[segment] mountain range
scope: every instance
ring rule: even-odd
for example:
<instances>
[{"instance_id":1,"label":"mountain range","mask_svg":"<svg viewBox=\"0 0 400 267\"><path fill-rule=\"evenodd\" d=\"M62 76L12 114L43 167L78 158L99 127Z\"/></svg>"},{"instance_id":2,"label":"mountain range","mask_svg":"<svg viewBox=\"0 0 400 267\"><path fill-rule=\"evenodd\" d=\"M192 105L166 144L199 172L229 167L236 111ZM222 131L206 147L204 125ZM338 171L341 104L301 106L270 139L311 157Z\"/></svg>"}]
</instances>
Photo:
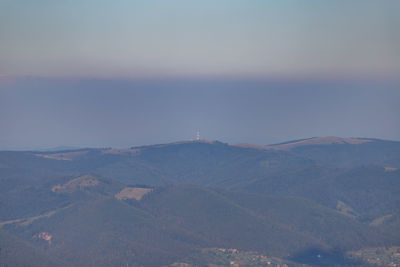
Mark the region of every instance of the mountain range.
<instances>
[{"instance_id":1,"label":"mountain range","mask_svg":"<svg viewBox=\"0 0 400 267\"><path fill-rule=\"evenodd\" d=\"M216 265L269 266L273 265L306 266L389 266L400 259L393 249L400 246L400 142L365 138L316 137L271 145L229 144L217 141L199 140L118 149L98 148L51 151L0 151L0 266L211 266ZM362 253L373 248L382 260L376 262L377 255Z\"/></svg>"}]
</instances>

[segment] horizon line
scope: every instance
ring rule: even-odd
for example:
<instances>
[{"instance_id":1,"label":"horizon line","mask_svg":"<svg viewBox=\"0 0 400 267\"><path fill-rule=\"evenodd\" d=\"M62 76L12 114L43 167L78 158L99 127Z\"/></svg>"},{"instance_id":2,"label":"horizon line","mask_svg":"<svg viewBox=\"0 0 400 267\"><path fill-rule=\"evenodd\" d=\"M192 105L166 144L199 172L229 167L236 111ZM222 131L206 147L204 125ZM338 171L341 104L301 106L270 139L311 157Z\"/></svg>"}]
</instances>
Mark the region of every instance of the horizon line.
<instances>
[{"instance_id":1,"label":"horizon line","mask_svg":"<svg viewBox=\"0 0 400 267\"><path fill-rule=\"evenodd\" d=\"M104 146L76 146L62 145L49 147L45 148L27 149L0 149L0 152L47 152L74 151L80 150L113 149L120 150L137 148L144 147L155 146L168 145L188 143L206 143L211 144L217 142L229 145L230 146L237 146L244 145L264 147L279 145L284 143L288 143L319 138L325 138L329 137L343 139L359 139L381 141L396 142L400 142L400 140L386 139L379 138L373 137L350 137L332 136L326 135L328 136L317 136L287 140L282 142L277 143L265 144L256 144L243 142L235 143L230 143L219 140L212 140L204 139L196 140L195 138L191 139L181 140L162 143L142 144L134 145L130 145L122 147Z\"/></svg>"}]
</instances>

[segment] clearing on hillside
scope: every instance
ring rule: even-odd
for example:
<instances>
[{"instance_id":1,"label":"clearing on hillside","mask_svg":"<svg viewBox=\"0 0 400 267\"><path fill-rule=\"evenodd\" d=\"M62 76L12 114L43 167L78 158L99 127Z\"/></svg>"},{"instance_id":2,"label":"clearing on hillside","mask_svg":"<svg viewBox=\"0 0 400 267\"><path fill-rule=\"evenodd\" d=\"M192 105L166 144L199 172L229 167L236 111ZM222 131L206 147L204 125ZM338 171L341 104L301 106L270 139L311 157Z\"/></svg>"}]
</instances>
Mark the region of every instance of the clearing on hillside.
<instances>
[{"instance_id":1,"label":"clearing on hillside","mask_svg":"<svg viewBox=\"0 0 400 267\"><path fill-rule=\"evenodd\" d=\"M131 187L124 187L120 192L115 195L116 198L121 200L126 199L135 199L139 201L141 200L143 196L153 190L154 189L149 188Z\"/></svg>"},{"instance_id":2,"label":"clearing on hillside","mask_svg":"<svg viewBox=\"0 0 400 267\"><path fill-rule=\"evenodd\" d=\"M98 185L99 183L95 176L88 174L89 175L84 175L77 178L73 179L62 185L56 185L52 187L52 192L67 193L71 193L76 191L77 190L81 190L86 187L92 187Z\"/></svg>"}]
</instances>

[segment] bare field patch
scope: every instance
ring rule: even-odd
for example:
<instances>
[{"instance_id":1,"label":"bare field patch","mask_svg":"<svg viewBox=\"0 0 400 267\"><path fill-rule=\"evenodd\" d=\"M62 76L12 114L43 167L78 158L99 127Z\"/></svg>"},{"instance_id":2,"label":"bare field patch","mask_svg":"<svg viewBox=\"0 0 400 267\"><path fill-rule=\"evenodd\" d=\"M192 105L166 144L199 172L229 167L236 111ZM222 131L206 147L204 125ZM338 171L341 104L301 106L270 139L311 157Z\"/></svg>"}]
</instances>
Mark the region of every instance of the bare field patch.
<instances>
[{"instance_id":1,"label":"bare field patch","mask_svg":"<svg viewBox=\"0 0 400 267\"><path fill-rule=\"evenodd\" d=\"M52 187L52 192L71 193L77 190L80 190L86 187L90 187L95 186L99 184L99 181L92 175L84 175L77 178L73 179L62 185L56 185Z\"/></svg>"},{"instance_id":2,"label":"bare field patch","mask_svg":"<svg viewBox=\"0 0 400 267\"><path fill-rule=\"evenodd\" d=\"M385 171L387 172L396 171L397 169L398 168L388 167L384 167Z\"/></svg>"},{"instance_id":3,"label":"bare field patch","mask_svg":"<svg viewBox=\"0 0 400 267\"><path fill-rule=\"evenodd\" d=\"M111 149L102 150L101 153L104 154L112 154L116 155L121 154L138 154L140 153L140 149L115 149L111 148Z\"/></svg>"},{"instance_id":4,"label":"bare field patch","mask_svg":"<svg viewBox=\"0 0 400 267\"><path fill-rule=\"evenodd\" d=\"M84 151L79 151L60 153L42 154L35 154L36 156L46 158L48 159L63 160L71 161L82 155L85 155L89 152L86 150Z\"/></svg>"},{"instance_id":5,"label":"bare field patch","mask_svg":"<svg viewBox=\"0 0 400 267\"><path fill-rule=\"evenodd\" d=\"M135 199L139 201L141 200L144 195L152 191L154 189L149 188L131 187L124 187L120 192L115 195L116 198L121 200L126 199Z\"/></svg>"},{"instance_id":6,"label":"bare field patch","mask_svg":"<svg viewBox=\"0 0 400 267\"><path fill-rule=\"evenodd\" d=\"M389 214L375 219L368 225L374 226L378 226L382 224L393 216L392 214Z\"/></svg>"},{"instance_id":7,"label":"bare field patch","mask_svg":"<svg viewBox=\"0 0 400 267\"><path fill-rule=\"evenodd\" d=\"M32 238L37 239L41 239L47 241L49 245L51 245L52 237L52 235L50 233L46 232L41 232L37 234L32 237Z\"/></svg>"},{"instance_id":8,"label":"bare field patch","mask_svg":"<svg viewBox=\"0 0 400 267\"><path fill-rule=\"evenodd\" d=\"M327 136L329 137L318 137L304 140L296 142L278 145L271 146L267 146L271 148L281 149L285 150L286 149L290 149L298 146L309 145L321 145L342 144L360 144L372 141L367 139L347 138L335 137Z\"/></svg>"},{"instance_id":9,"label":"bare field patch","mask_svg":"<svg viewBox=\"0 0 400 267\"><path fill-rule=\"evenodd\" d=\"M292 142L288 143L272 145L261 145L243 144L239 144L234 146L249 148L261 149L266 150L274 149L279 150L289 150L296 147L300 146L311 145L321 145L344 144L360 144L365 143L373 141L369 139L349 138L345 138L329 136L327 137L318 137L297 141Z\"/></svg>"}]
</instances>

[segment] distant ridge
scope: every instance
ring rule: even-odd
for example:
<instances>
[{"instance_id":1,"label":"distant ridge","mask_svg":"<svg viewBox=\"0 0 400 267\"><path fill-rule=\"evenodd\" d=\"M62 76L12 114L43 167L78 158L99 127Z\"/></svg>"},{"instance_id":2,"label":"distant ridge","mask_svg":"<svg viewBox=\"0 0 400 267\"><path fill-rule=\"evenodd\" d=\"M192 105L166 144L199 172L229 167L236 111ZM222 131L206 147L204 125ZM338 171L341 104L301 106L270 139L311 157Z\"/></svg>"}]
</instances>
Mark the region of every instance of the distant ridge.
<instances>
[{"instance_id":1,"label":"distant ridge","mask_svg":"<svg viewBox=\"0 0 400 267\"><path fill-rule=\"evenodd\" d=\"M220 141L202 140L189 140L185 141L179 141L170 143L149 145L138 146L134 146L126 149L118 149L109 147L107 148L83 148L72 150L48 151L41 151L35 152L35 155L39 157L50 159L69 161L86 158L89 156L89 152L104 154L112 155L131 154L137 154L148 149L154 149L172 146L187 144L220 144L229 145Z\"/></svg>"},{"instance_id":2,"label":"distant ridge","mask_svg":"<svg viewBox=\"0 0 400 267\"><path fill-rule=\"evenodd\" d=\"M346 144L360 144L375 141L378 139L362 138L346 138L331 136L325 137L315 137L304 139L300 139L276 144L266 145L239 144L235 145L239 147L244 147L260 149L264 149L289 150L296 147L300 146L317 145L323 145Z\"/></svg>"},{"instance_id":3,"label":"distant ridge","mask_svg":"<svg viewBox=\"0 0 400 267\"><path fill-rule=\"evenodd\" d=\"M222 144L235 147L248 148L267 150L290 150L294 148L306 146L325 145L350 144L355 145L367 143L382 142L398 142L400 141L386 140L373 138L347 137L324 136L326 137L313 137L301 139L297 139L274 144L262 145L246 143L230 144L216 140L208 140L204 139L198 140L186 140L164 143L153 144L132 146L127 148L99 147L84 147L80 148L64 147L56 147L51 149L41 150L16 150L19 151L26 151L35 152L37 156L57 159L70 160L70 156L75 158L75 154L79 153L84 154L90 151L99 151L104 154L113 154L136 153L149 148L159 148L177 145L188 144ZM15 151L13 150L0 150L1 151Z\"/></svg>"},{"instance_id":4,"label":"distant ridge","mask_svg":"<svg viewBox=\"0 0 400 267\"><path fill-rule=\"evenodd\" d=\"M152 147L152 148L168 146L172 145L176 145L192 143L204 143L208 144L221 143L221 142L214 140L216 141L202 139L200 140L189 140L179 141L167 143L155 144L151 145L147 145L135 146L129 148L132 149L139 149L148 148Z\"/></svg>"}]
</instances>

